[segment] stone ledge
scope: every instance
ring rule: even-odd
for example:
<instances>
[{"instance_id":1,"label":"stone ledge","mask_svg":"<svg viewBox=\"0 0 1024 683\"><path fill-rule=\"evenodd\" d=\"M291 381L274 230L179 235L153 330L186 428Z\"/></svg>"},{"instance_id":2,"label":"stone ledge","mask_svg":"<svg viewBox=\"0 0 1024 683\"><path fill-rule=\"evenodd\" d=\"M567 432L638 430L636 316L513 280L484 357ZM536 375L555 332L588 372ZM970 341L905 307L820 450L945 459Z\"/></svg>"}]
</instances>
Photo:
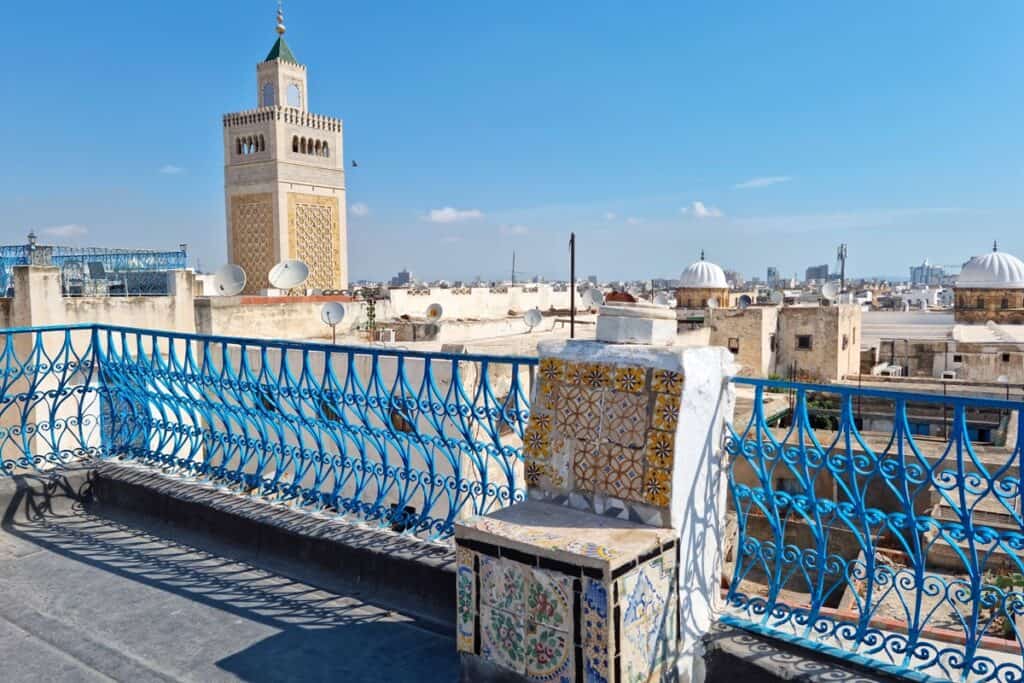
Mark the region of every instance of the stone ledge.
<instances>
[{"instance_id":1,"label":"stone ledge","mask_svg":"<svg viewBox=\"0 0 1024 683\"><path fill-rule=\"evenodd\" d=\"M724 624L719 622L713 625L711 631L703 639L704 646L705 680L710 682L742 680L746 683L757 683L781 680L838 683L885 683L906 680L810 650Z\"/></svg>"},{"instance_id":2,"label":"stone ledge","mask_svg":"<svg viewBox=\"0 0 1024 683\"><path fill-rule=\"evenodd\" d=\"M322 517L201 483L170 476L139 465L107 461L97 464L91 493L99 505L147 515L184 528L198 530L247 547L261 560L285 559L319 571L337 572L339 577L373 593L373 597L432 623L445 633L452 630L455 619L455 572L454 549L381 529L372 528L337 519Z\"/></svg>"}]
</instances>

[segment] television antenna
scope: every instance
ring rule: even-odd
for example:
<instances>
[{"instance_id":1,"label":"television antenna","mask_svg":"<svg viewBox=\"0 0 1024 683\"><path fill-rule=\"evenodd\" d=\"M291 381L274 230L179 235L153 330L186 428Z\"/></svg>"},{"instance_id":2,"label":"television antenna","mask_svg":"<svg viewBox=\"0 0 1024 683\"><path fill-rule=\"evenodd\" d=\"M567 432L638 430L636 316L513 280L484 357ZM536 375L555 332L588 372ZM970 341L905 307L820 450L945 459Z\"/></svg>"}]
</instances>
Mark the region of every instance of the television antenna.
<instances>
[{"instance_id":1,"label":"television antenna","mask_svg":"<svg viewBox=\"0 0 1024 683\"><path fill-rule=\"evenodd\" d=\"M528 333L542 323L542 316L541 312L538 308L534 308L527 311L523 316L524 322L528 328Z\"/></svg>"},{"instance_id":2,"label":"television antenna","mask_svg":"<svg viewBox=\"0 0 1024 683\"><path fill-rule=\"evenodd\" d=\"M268 278L272 287L290 292L293 289L299 287L308 279L309 273L309 268L303 261L296 259L290 259L279 262L269 271Z\"/></svg>"},{"instance_id":3,"label":"television antenna","mask_svg":"<svg viewBox=\"0 0 1024 683\"><path fill-rule=\"evenodd\" d=\"M247 279L244 269L240 266L231 263L223 265L216 273L214 280L216 290L219 295L224 296L236 296L244 289Z\"/></svg>"},{"instance_id":4,"label":"television antenna","mask_svg":"<svg viewBox=\"0 0 1024 683\"><path fill-rule=\"evenodd\" d=\"M332 330L332 344L336 344L336 326L344 319L346 311L344 306L338 302L327 302L321 308L321 319L325 324L330 326Z\"/></svg>"}]
</instances>

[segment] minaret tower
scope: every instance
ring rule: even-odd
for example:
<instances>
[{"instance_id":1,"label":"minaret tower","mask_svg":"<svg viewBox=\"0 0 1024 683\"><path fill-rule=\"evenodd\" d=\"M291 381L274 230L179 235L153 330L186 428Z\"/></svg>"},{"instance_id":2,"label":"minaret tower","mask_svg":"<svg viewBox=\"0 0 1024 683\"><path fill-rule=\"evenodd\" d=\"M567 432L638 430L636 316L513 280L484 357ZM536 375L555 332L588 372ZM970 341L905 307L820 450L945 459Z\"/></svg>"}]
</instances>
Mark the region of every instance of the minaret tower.
<instances>
[{"instance_id":1,"label":"minaret tower","mask_svg":"<svg viewBox=\"0 0 1024 683\"><path fill-rule=\"evenodd\" d=\"M282 11L279 4L276 29L278 37L265 60L257 65L257 109L224 115L225 198L228 260L245 268L247 276L246 294L253 294L270 287L267 277L270 268L279 260L298 258L307 263L311 272L306 287L321 289L347 288L347 233L342 120L308 112L307 68L299 63L284 39L285 29Z\"/></svg>"}]
</instances>

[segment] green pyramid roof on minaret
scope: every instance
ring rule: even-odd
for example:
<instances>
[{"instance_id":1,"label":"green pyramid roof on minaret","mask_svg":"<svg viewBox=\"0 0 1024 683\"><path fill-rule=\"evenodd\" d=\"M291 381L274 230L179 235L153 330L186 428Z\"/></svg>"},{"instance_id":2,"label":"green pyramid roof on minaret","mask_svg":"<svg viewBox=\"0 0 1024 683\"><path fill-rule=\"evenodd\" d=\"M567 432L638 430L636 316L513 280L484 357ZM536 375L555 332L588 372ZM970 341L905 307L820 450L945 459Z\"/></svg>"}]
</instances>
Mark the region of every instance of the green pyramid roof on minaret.
<instances>
[{"instance_id":1,"label":"green pyramid roof on minaret","mask_svg":"<svg viewBox=\"0 0 1024 683\"><path fill-rule=\"evenodd\" d=\"M264 61L269 61L278 60L290 62L296 64L300 64L283 38L286 30L283 18L283 8L279 2L277 17L276 31L279 36Z\"/></svg>"},{"instance_id":2,"label":"green pyramid roof on minaret","mask_svg":"<svg viewBox=\"0 0 1024 683\"><path fill-rule=\"evenodd\" d=\"M296 58L282 36L275 41L275 42L267 56L265 61L279 60L299 64Z\"/></svg>"}]
</instances>

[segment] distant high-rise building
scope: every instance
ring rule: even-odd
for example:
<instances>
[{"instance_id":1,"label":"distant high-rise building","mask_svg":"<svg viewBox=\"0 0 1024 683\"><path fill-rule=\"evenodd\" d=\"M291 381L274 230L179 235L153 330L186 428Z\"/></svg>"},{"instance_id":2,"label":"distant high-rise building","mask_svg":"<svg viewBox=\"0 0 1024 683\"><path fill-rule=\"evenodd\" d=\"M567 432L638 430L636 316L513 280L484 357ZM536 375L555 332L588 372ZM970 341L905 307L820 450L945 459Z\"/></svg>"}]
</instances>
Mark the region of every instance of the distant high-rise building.
<instances>
[{"instance_id":1,"label":"distant high-rise building","mask_svg":"<svg viewBox=\"0 0 1024 683\"><path fill-rule=\"evenodd\" d=\"M588 275L587 278L587 282L592 285L596 285L598 284L598 280L596 275Z\"/></svg>"},{"instance_id":2,"label":"distant high-rise building","mask_svg":"<svg viewBox=\"0 0 1024 683\"><path fill-rule=\"evenodd\" d=\"M767 268L766 279L766 283L770 286L775 287L779 280L779 271L777 267L770 266Z\"/></svg>"},{"instance_id":3,"label":"distant high-rise building","mask_svg":"<svg viewBox=\"0 0 1024 683\"><path fill-rule=\"evenodd\" d=\"M945 274L944 269L940 266L932 266L926 258L920 266L910 266L910 279L912 285L937 285L942 283Z\"/></svg>"},{"instance_id":4,"label":"distant high-rise building","mask_svg":"<svg viewBox=\"0 0 1024 683\"><path fill-rule=\"evenodd\" d=\"M805 272L805 280L827 280L829 277L829 266L826 264L816 266L808 267Z\"/></svg>"},{"instance_id":5,"label":"distant high-rise building","mask_svg":"<svg viewBox=\"0 0 1024 683\"><path fill-rule=\"evenodd\" d=\"M390 283L391 286L398 287L406 286L412 283L413 278L411 273L408 269L400 270L395 277L391 278Z\"/></svg>"}]
</instances>

